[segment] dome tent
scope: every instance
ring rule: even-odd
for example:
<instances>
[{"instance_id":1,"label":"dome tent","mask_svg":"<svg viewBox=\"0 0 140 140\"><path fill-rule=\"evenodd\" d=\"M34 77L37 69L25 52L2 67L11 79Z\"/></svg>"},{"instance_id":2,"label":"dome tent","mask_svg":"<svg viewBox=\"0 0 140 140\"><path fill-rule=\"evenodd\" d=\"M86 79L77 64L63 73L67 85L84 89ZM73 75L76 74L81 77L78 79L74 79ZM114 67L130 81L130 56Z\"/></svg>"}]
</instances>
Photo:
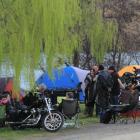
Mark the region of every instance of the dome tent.
<instances>
[{"instance_id":1,"label":"dome tent","mask_svg":"<svg viewBox=\"0 0 140 140\"><path fill-rule=\"evenodd\" d=\"M83 70L79 68L71 66L66 66L60 69L61 70L55 69L53 70L52 75L53 78L49 78L51 77L47 74L49 73L44 73L36 80L36 84L45 84L48 90L65 90L76 89L78 84L81 82L82 82L81 88L82 88L81 92L80 93L80 101L83 101L84 99L84 94L85 96L84 89L85 85L84 84L84 80L86 76L89 71L87 70Z\"/></svg>"},{"instance_id":2,"label":"dome tent","mask_svg":"<svg viewBox=\"0 0 140 140\"><path fill-rule=\"evenodd\" d=\"M134 74L135 68L138 70L140 70L140 65L128 65L130 66L126 66L121 69L118 73L121 78L125 73L129 73Z\"/></svg>"}]
</instances>

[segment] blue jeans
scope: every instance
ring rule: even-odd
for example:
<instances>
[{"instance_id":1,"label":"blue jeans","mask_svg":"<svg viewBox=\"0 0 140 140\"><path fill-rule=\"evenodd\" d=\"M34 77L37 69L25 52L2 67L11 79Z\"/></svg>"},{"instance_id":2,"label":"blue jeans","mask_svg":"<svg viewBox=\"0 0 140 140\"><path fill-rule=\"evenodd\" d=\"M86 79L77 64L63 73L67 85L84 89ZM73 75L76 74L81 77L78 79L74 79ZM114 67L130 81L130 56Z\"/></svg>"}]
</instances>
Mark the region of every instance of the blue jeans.
<instances>
[{"instance_id":1,"label":"blue jeans","mask_svg":"<svg viewBox=\"0 0 140 140\"><path fill-rule=\"evenodd\" d=\"M99 112L100 118L100 123L103 123L103 120L106 110L102 108L100 108L100 114Z\"/></svg>"}]
</instances>

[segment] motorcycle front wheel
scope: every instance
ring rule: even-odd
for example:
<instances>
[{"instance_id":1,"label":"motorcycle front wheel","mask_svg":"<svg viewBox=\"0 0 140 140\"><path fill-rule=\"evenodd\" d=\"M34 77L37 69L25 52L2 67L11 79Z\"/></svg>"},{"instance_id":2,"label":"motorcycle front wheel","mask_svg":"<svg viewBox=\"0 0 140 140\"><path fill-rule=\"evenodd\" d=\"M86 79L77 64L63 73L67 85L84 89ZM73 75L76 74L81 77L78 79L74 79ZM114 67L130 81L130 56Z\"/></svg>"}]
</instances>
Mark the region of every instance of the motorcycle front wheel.
<instances>
[{"instance_id":1,"label":"motorcycle front wheel","mask_svg":"<svg viewBox=\"0 0 140 140\"><path fill-rule=\"evenodd\" d=\"M52 111L49 115L49 113L44 116L42 120L42 124L45 129L50 132L56 132L57 131L63 126L64 120L63 116L60 112L56 111Z\"/></svg>"}]
</instances>

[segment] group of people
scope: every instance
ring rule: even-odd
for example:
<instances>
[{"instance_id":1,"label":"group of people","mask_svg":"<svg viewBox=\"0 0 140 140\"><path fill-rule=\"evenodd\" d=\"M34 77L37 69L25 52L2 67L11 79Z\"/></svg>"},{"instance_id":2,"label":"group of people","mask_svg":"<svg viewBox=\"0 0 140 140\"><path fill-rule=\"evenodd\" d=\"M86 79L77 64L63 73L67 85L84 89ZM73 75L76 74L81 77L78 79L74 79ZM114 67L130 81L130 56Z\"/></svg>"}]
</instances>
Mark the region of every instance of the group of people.
<instances>
[{"instance_id":1,"label":"group of people","mask_svg":"<svg viewBox=\"0 0 140 140\"><path fill-rule=\"evenodd\" d=\"M120 93L120 89L126 89L119 78L119 76L114 66L111 66L107 69L105 69L103 65L98 65L100 66L92 66L84 81L85 83L85 112L84 112L86 116L91 117L93 116L93 111L95 106L96 108L96 116L100 115L100 122L101 120L101 115L108 106L110 104L118 105L118 96Z\"/></svg>"}]
</instances>

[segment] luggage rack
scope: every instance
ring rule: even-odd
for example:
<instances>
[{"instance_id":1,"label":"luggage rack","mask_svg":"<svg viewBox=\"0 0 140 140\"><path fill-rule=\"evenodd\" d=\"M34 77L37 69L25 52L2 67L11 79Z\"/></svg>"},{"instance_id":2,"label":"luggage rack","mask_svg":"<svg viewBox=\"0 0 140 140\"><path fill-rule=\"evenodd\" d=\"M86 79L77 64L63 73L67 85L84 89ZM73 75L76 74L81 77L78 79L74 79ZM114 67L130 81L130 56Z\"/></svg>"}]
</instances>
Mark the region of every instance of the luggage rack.
<instances>
[{"instance_id":1,"label":"luggage rack","mask_svg":"<svg viewBox=\"0 0 140 140\"><path fill-rule=\"evenodd\" d=\"M108 107L115 112L117 112L121 111L126 107L130 106L130 104L122 104L114 105L112 104Z\"/></svg>"},{"instance_id":2,"label":"luggage rack","mask_svg":"<svg viewBox=\"0 0 140 140\"><path fill-rule=\"evenodd\" d=\"M77 94L77 90L75 89L49 89L44 92L51 94L56 94L58 96L65 96L67 92L71 92L75 94L76 92Z\"/></svg>"},{"instance_id":3,"label":"luggage rack","mask_svg":"<svg viewBox=\"0 0 140 140\"><path fill-rule=\"evenodd\" d=\"M58 96L66 96L67 91L68 92L70 92L74 93L74 97L75 99L79 99L79 92L82 90L81 87L82 82L79 82L75 88L58 88L48 89L44 92L50 94L52 94Z\"/></svg>"},{"instance_id":4,"label":"luggage rack","mask_svg":"<svg viewBox=\"0 0 140 140\"><path fill-rule=\"evenodd\" d=\"M63 97L66 96L66 93L71 92L74 94L74 98L78 100L79 100L79 93L77 89L47 89L45 92L46 95L49 96L50 96L52 103L53 104L57 104L57 99L58 95L59 97Z\"/></svg>"},{"instance_id":5,"label":"luggage rack","mask_svg":"<svg viewBox=\"0 0 140 140\"><path fill-rule=\"evenodd\" d=\"M131 105L129 104L121 104L115 105L111 104L110 107L125 107Z\"/></svg>"}]
</instances>

